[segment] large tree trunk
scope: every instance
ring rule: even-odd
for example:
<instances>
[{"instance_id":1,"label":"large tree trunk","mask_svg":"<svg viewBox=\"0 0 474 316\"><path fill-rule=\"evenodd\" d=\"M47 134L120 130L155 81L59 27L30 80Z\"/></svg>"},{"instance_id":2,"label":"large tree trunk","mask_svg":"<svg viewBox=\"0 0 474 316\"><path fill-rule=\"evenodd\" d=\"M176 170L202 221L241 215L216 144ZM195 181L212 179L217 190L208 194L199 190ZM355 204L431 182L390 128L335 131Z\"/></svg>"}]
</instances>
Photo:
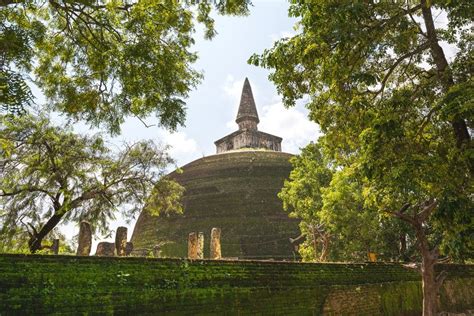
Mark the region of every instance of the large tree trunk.
<instances>
[{"instance_id":1,"label":"large tree trunk","mask_svg":"<svg viewBox=\"0 0 474 316\"><path fill-rule=\"evenodd\" d=\"M422 279L423 301L423 316L432 316L436 315L437 307L437 292L435 276L434 265L435 262L423 256L423 261L421 269L422 271Z\"/></svg>"},{"instance_id":2,"label":"large tree trunk","mask_svg":"<svg viewBox=\"0 0 474 316\"><path fill-rule=\"evenodd\" d=\"M64 214L58 215L56 214L52 216L40 230L38 233L34 228L33 231L30 235L30 239L28 243L29 248L31 253L35 253L37 251L43 249L42 242L44 238L44 237L54 229L60 221Z\"/></svg>"},{"instance_id":3,"label":"large tree trunk","mask_svg":"<svg viewBox=\"0 0 474 316\"><path fill-rule=\"evenodd\" d=\"M448 92L450 87L454 85L454 79L450 69L449 70L449 65L442 48L439 44L430 5L427 2L427 0L421 0L421 4L422 14L430 47L431 54L436 66L437 71L445 92ZM451 123L456 139L457 146L462 149L470 148L470 136L465 119L457 115L452 119ZM470 170L472 174L474 171L474 164L471 158L470 163Z\"/></svg>"},{"instance_id":4,"label":"large tree trunk","mask_svg":"<svg viewBox=\"0 0 474 316\"><path fill-rule=\"evenodd\" d=\"M437 300L438 288L436 280L434 267L438 258L437 249L430 250L427 237L425 234L422 222L418 222L413 225L414 226L417 238L419 250L421 254L422 258L421 270L422 278L423 304L423 316L432 316L436 315L437 307Z\"/></svg>"},{"instance_id":5,"label":"large tree trunk","mask_svg":"<svg viewBox=\"0 0 474 316\"><path fill-rule=\"evenodd\" d=\"M410 224L414 230L416 235L418 248L422 257L421 270L422 281L423 301L423 316L432 316L436 315L437 309L437 298L439 290L446 276L444 271L437 276L436 276L434 267L438 261L439 252L437 247L431 248L426 235L425 227L429 217L437 206L437 202L434 200L430 200L424 203L424 206L420 206L420 211L415 210L415 214L411 215L404 213L412 206L409 204L404 205L399 212L391 212L392 215Z\"/></svg>"}]
</instances>

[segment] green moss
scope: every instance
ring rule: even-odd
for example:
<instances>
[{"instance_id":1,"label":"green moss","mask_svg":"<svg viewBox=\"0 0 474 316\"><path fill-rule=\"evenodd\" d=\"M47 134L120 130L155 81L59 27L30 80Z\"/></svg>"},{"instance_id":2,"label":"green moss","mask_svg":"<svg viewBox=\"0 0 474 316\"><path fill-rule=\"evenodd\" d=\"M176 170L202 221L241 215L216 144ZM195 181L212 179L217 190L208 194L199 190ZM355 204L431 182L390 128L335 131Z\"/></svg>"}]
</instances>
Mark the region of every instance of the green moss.
<instances>
[{"instance_id":1,"label":"green moss","mask_svg":"<svg viewBox=\"0 0 474 316\"><path fill-rule=\"evenodd\" d=\"M318 315L323 313L330 297L342 302L340 307L331 310L338 315L348 310L363 315L383 314L388 315L405 315L418 314L421 309L421 288L419 275L396 264L314 264L283 262L241 261L193 261L178 259L80 257L50 256L0 255L0 314L100 313L105 314L154 314L163 313L192 314L271 314ZM474 305L471 290L474 284L474 278L465 278L473 275L474 266L463 266L450 265L441 267L449 272L449 277L441 295L443 310L473 309Z\"/></svg>"},{"instance_id":2,"label":"green moss","mask_svg":"<svg viewBox=\"0 0 474 316\"><path fill-rule=\"evenodd\" d=\"M421 282L396 282L394 283L385 283L380 285L379 291L382 310L383 315L406 315L410 314L417 315L421 313L422 309L422 299Z\"/></svg>"},{"instance_id":3,"label":"green moss","mask_svg":"<svg viewBox=\"0 0 474 316\"><path fill-rule=\"evenodd\" d=\"M440 292L440 309L444 311L445 310L449 310L455 312L464 312L474 306L474 278L457 278L455 279L449 279L445 281L443 286Z\"/></svg>"}]
</instances>

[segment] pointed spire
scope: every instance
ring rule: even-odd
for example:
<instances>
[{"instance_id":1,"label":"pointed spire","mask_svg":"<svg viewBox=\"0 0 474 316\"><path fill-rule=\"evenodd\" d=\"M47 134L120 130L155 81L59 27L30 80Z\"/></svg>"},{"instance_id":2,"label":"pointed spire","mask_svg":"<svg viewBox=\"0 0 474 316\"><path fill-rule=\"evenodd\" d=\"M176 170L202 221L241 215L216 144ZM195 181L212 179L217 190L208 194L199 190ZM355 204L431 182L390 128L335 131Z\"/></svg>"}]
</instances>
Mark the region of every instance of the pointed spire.
<instances>
[{"instance_id":1,"label":"pointed spire","mask_svg":"<svg viewBox=\"0 0 474 316\"><path fill-rule=\"evenodd\" d=\"M257 125L259 121L258 115L250 84L248 78L245 78L239 108L237 115L236 121L239 125L239 129L253 129L257 130Z\"/></svg>"}]
</instances>

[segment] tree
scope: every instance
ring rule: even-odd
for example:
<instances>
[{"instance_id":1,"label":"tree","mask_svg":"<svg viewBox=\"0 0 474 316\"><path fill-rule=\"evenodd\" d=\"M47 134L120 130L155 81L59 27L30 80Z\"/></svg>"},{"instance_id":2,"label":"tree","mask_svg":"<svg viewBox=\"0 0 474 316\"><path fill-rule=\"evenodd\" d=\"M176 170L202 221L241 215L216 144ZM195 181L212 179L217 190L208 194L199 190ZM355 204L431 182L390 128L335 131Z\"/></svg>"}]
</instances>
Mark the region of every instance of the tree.
<instances>
[{"instance_id":1,"label":"tree","mask_svg":"<svg viewBox=\"0 0 474 316\"><path fill-rule=\"evenodd\" d=\"M94 136L83 136L51 125L47 118L25 115L20 117L1 116L0 140L3 164L0 180L0 203L3 207L0 214L1 229L0 234L6 238L14 238L19 227L27 227L29 234L28 246L32 253L43 248L42 240L61 222L78 221L85 220L94 223L94 227L103 233L108 229L107 221L114 218L117 212L121 212L125 217L131 218L145 206L153 215L162 212L181 212L179 200L183 189L175 182L164 177L165 169L172 161L166 153L151 142L141 142L131 145L125 144L120 152L114 153L106 147L100 135Z\"/></svg>"},{"instance_id":2,"label":"tree","mask_svg":"<svg viewBox=\"0 0 474 316\"><path fill-rule=\"evenodd\" d=\"M12 232L7 238L2 238L0 241L0 253L18 253L27 254L31 252L28 246L28 241L30 237L27 230L23 227L17 227L16 232ZM76 250L75 251L74 241L68 238L56 227L51 231L43 241L42 245L42 249L36 253L40 253L51 254L53 251L52 247L55 239L59 239L59 247L58 252L61 254L75 254Z\"/></svg>"},{"instance_id":3,"label":"tree","mask_svg":"<svg viewBox=\"0 0 474 316\"><path fill-rule=\"evenodd\" d=\"M121 124L128 115L142 119L154 113L164 127L173 129L184 122L185 112L185 99L201 78L201 74L190 67L197 58L197 54L191 50L196 23L204 25L206 39L215 36L214 22L210 15L212 9L221 14L247 14L249 2L245 0L200 1L149 0L131 1L98 1L94 0L72 1L27 1L5 0L0 3L0 105L6 110L12 112L23 111L33 100L28 84L30 78L38 85L48 99L48 108L66 114L69 119L83 120L94 126L105 126L113 133L119 133Z\"/></svg>"},{"instance_id":4,"label":"tree","mask_svg":"<svg viewBox=\"0 0 474 316\"><path fill-rule=\"evenodd\" d=\"M364 187L364 182L361 177L353 167L331 169L334 163L324 158L323 151L324 136L318 143L309 145L302 149L301 154L292 158L293 169L279 196L283 201L284 209L290 212L291 217L301 218L300 228L305 240L300 246L299 252L306 261L366 261L368 252L377 253L378 257L386 260L403 259L407 257L411 249L399 245L400 238L406 238L406 228L401 225L395 225L378 214L375 208L366 206L363 193Z\"/></svg>"},{"instance_id":5,"label":"tree","mask_svg":"<svg viewBox=\"0 0 474 316\"><path fill-rule=\"evenodd\" d=\"M382 214L391 214L402 219L412 227L417 238L416 243L421 259L424 301L423 315L434 315L436 308L436 292L442 282L443 276L436 280L433 268L441 253L458 259L472 257L472 236L474 228L472 192L474 168L474 158L470 132L473 125L474 109L472 102L474 94L472 75L473 56L471 27L474 8L472 1L425 1L400 3L384 1L337 2L318 0L293 2L289 11L291 15L300 19L295 36L281 40L260 56L252 56L249 62L275 70L270 76L288 107L302 97L309 94L310 118L319 124L325 136L324 149L337 168L351 168L361 175L365 207L375 208ZM442 40L459 48L451 62L446 56ZM446 15L449 21L446 27L435 27L433 12Z\"/></svg>"},{"instance_id":6,"label":"tree","mask_svg":"<svg viewBox=\"0 0 474 316\"><path fill-rule=\"evenodd\" d=\"M289 10L290 15L302 19L298 25L300 33L291 38L284 39L276 43L273 49L265 51L262 56L254 55L249 62L276 70L269 77L275 83L287 106L294 105L295 101L308 93L312 97L310 105L312 118L320 124L325 134L338 133L337 129L345 126L346 115L358 115L368 104L375 105L390 98L400 89L409 88L414 99L430 94L418 116L420 126L428 124L434 115L439 115L452 126L450 133L469 160L471 173L474 168L469 130L473 125L474 108L472 102L474 91L472 80L472 68L474 63L471 27L474 4L470 1L430 1L422 0L416 5L387 2L349 2L315 1L295 1ZM446 29L434 28L433 9L447 14L449 21ZM446 55L441 45L442 40L459 48L452 62L448 63ZM351 139L358 138L345 128L341 134L347 135L340 144L350 145ZM362 119L358 125L365 124Z\"/></svg>"},{"instance_id":7,"label":"tree","mask_svg":"<svg viewBox=\"0 0 474 316\"><path fill-rule=\"evenodd\" d=\"M301 218L300 228L305 241L299 246L299 251L304 260L315 261L326 261L330 245L330 238L320 217L320 212L322 208L322 194L321 189L328 186L332 177L332 173L323 157L317 144L311 144L302 150L301 154L291 159L293 167L288 180L285 180L284 187L278 196L282 199L284 209L289 212L289 217Z\"/></svg>"}]
</instances>

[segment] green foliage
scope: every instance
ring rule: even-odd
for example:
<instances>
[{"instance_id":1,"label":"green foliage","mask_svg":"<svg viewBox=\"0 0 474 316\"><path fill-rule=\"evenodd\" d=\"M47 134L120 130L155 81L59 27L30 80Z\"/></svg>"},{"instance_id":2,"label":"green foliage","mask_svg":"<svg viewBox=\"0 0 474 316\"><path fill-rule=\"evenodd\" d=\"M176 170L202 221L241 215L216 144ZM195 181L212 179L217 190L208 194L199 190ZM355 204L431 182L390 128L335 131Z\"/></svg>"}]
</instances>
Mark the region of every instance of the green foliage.
<instances>
[{"instance_id":1,"label":"green foliage","mask_svg":"<svg viewBox=\"0 0 474 316\"><path fill-rule=\"evenodd\" d=\"M302 220L300 227L305 239L304 243L300 246L299 251L305 261L311 261L318 260L319 255L314 247L314 242L319 243L320 239L314 237L313 228L318 225L330 238L328 260L333 261L366 261L368 252L375 252L380 259L391 260L399 258L398 240L400 235L405 233L404 225L395 225L378 214L377 209L365 205L364 190L364 184L356 170L352 167L336 170L330 169L331 163L324 158L321 144L311 144L302 150L301 154L292 158L293 169L279 196L283 201L285 210L289 211L291 217L296 217Z\"/></svg>"},{"instance_id":2,"label":"green foliage","mask_svg":"<svg viewBox=\"0 0 474 316\"><path fill-rule=\"evenodd\" d=\"M315 218L319 221L329 217L333 224L362 226L356 223L366 223L384 231L384 221L390 226L386 211L397 211L406 203L420 205L431 198L438 200L438 206L426 227L432 247L441 244L442 253L460 259L472 258L474 254L472 239L474 235L473 193L474 151L470 137L474 115L472 70L473 56L471 19L474 8L472 1L422 1L418 4L386 1L369 2L347 1L302 0L292 2L289 15L298 18L295 36L276 42L272 48L250 58L249 62L273 70L270 79L275 83L287 106L291 106L304 95L309 95L310 118L318 124L324 134L321 144L326 158L337 173L329 189L321 190L315 182L314 188L304 193L318 205L323 201L323 207ZM439 43L444 40L459 48L452 61L448 61ZM448 24L444 29L432 23L436 9L447 15ZM293 182L311 181L313 167L309 164ZM360 242L372 234L368 231L363 231L356 239ZM315 190L321 193L316 196L310 192ZM347 212L341 211L347 204ZM349 241L348 233L343 240Z\"/></svg>"},{"instance_id":3,"label":"green foliage","mask_svg":"<svg viewBox=\"0 0 474 316\"><path fill-rule=\"evenodd\" d=\"M213 8L220 14L247 14L249 2L245 0L199 1L152 0L129 1L19 1L7 0L0 3L0 46L2 53L0 57L0 104L8 110L22 109L33 100L26 84L27 76L32 75L47 98L50 109L64 113L71 119L85 121L93 126L105 126L111 133L119 133L121 124L127 116L146 117L154 113L162 125L172 129L185 121L185 99L191 89L197 85L202 75L191 67L198 57L192 49L195 24L204 24L205 36L211 39L215 34L214 21L210 15Z\"/></svg>"},{"instance_id":4,"label":"green foliage","mask_svg":"<svg viewBox=\"0 0 474 316\"><path fill-rule=\"evenodd\" d=\"M290 182L285 180L285 186L279 194L279 196L283 201L284 209L290 211L290 216L309 220L317 216L323 205L321 188L327 187L331 181L332 173L327 165L327 161L323 161L323 156L318 145L312 143L302 150L301 154L292 158L291 161L293 168L289 177Z\"/></svg>"},{"instance_id":5,"label":"green foliage","mask_svg":"<svg viewBox=\"0 0 474 316\"><path fill-rule=\"evenodd\" d=\"M28 242L30 237L25 228L19 226L14 230L10 231L7 235L2 235L2 239L0 241L0 253L5 253L26 254L30 253L30 249L28 247ZM59 249L58 253L63 254L75 254L76 252L74 243L63 234L62 234L58 228L54 228L43 241L43 243L46 247L36 253L38 254L46 254L44 255L52 254L51 249L47 247L52 245L54 239L59 239Z\"/></svg>"},{"instance_id":6,"label":"green foliage","mask_svg":"<svg viewBox=\"0 0 474 316\"><path fill-rule=\"evenodd\" d=\"M181 207L179 201L183 188L170 180L163 179L166 167L173 162L167 154L150 141L144 141L130 145L125 143L121 152L113 152L107 147L100 135L90 136L77 135L68 130L53 126L47 118L25 115L20 117L5 116L0 118L3 126L0 132L1 157L2 167L0 181L0 202L2 207L0 214L1 233L6 242L16 237L21 224L30 229L30 250L33 250L31 243L36 239L42 240L61 220L65 222L85 220L91 222L94 229L104 233L108 230L108 221L120 212L128 218L132 218L148 203L155 206L154 214L160 213L156 207L161 206L163 212L181 212ZM156 199L165 202L155 202Z\"/></svg>"}]
</instances>

